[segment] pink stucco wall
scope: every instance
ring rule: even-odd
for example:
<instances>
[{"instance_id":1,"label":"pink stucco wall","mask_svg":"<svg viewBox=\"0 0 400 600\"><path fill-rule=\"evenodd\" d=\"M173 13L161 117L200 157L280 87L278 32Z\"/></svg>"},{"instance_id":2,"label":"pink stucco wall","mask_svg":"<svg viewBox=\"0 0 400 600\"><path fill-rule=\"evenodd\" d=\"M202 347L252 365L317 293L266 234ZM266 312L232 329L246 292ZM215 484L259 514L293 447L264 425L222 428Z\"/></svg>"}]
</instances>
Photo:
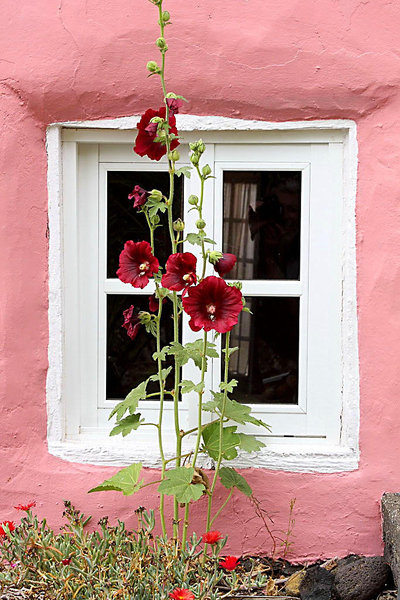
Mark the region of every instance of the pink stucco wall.
<instances>
[{"instance_id":1,"label":"pink stucco wall","mask_svg":"<svg viewBox=\"0 0 400 600\"><path fill-rule=\"evenodd\" d=\"M275 521L274 529L285 528L290 497L297 497L293 558L342 555L352 552L368 554L381 553L379 500L384 491L400 491L400 412L397 405L400 386L400 192L399 177L400 151L400 54L398 47L400 4L393 0L169 0L166 6L173 15L173 26L168 30L170 87L190 99L187 112L274 121L349 117L358 123L359 171L357 202L357 245L359 340L361 391L360 468L353 472L331 475L249 470L248 476L256 494ZM157 56L152 44L155 37L155 7L146 0L34 0L3 0L0 9L0 212L1 216L0 357L0 520L17 517L12 505L32 498L38 500L38 513L57 523L62 512L61 500L67 497L88 513L124 518L131 524L133 509L139 504L151 505L153 501L144 494L126 499L115 493L86 496L87 489L109 475L111 470L65 462L48 455L46 443L47 295L47 208L45 130L50 122L126 116L159 104L157 78L146 79L144 68L146 61ZM237 552L267 550L269 541L247 500L238 497L217 526L230 535L230 548Z\"/></svg>"}]
</instances>

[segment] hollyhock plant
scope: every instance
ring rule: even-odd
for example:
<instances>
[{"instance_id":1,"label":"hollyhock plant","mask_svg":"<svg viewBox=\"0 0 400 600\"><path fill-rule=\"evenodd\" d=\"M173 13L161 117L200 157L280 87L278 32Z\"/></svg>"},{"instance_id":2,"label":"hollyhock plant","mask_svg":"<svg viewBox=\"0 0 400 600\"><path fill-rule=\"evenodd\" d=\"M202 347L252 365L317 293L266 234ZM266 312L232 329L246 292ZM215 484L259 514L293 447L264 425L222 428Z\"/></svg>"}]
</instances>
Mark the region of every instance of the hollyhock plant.
<instances>
[{"instance_id":1,"label":"hollyhock plant","mask_svg":"<svg viewBox=\"0 0 400 600\"><path fill-rule=\"evenodd\" d=\"M176 589L171 592L170 591L169 597L170 599L175 600L192 600L196 599L194 593L187 589L183 588L176 588Z\"/></svg>"},{"instance_id":2,"label":"hollyhock plant","mask_svg":"<svg viewBox=\"0 0 400 600\"><path fill-rule=\"evenodd\" d=\"M11 532L15 530L15 525L13 521L4 521L0 523L0 536L5 536L6 534L5 526L9 528L7 529Z\"/></svg>"},{"instance_id":3,"label":"hollyhock plant","mask_svg":"<svg viewBox=\"0 0 400 600\"><path fill-rule=\"evenodd\" d=\"M140 156L147 156L153 160L160 160L167 152L167 148L166 144L154 141L157 136L158 125L150 121L154 118L166 119L166 107L164 106L157 110L149 109L143 114L137 125L138 131L134 151ZM174 114L170 114L169 119L169 132L177 136L176 122ZM179 140L175 139L171 141L170 150L175 149L179 144Z\"/></svg>"},{"instance_id":4,"label":"hollyhock plant","mask_svg":"<svg viewBox=\"0 0 400 600\"><path fill-rule=\"evenodd\" d=\"M119 262L120 267L117 272L117 275L122 282L129 283L134 287L139 288L144 288L148 283L151 276L159 271L159 261L152 253L150 244L146 241L137 242L127 241L124 246L124 250L120 253Z\"/></svg>"},{"instance_id":5,"label":"hollyhock plant","mask_svg":"<svg viewBox=\"0 0 400 600\"><path fill-rule=\"evenodd\" d=\"M193 331L198 331L203 328L206 332L213 329L220 333L225 333L231 330L234 325L238 323L238 317L243 308L242 297L240 290L235 287L228 286L223 279L213 276L208 276L200 284L195 287L189 288L187 295L182 300L183 307L185 311L191 318L189 325Z\"/></svg>"},{"instance_id":6,"label":"hollyhock plant","mask_svg":"<svg viewBox=\"0 0 400 600\"><path fill-rule=\"evenodd\" d=\"M230 555L225 557L219 561L219 566L224 569L228 571L232 571L236 569L239 563L239 558Z\"/></svg>"},{"instance_id":7,"label":"hollyhock plant","mask_svg":"<svg viewBox=\"0 0 400 600\"><path fill-rule=\"evenodd\" d=\"M222 535L220 531L216 530L212 530L214 531L209 531L204 534L203 533L202 539L203 543L211 545L213 545L217 543L222 539Z\"/></svg>"},{"instance_id":8,"label":"hollyhock plant","mask_svg":"<svg viewBox=\"0 0 400 600\"><path fill-rule=\"evenodd\" d=\"M149 297L149 310L152 312L157 312L159 308L159 301L156 295L154 294L150 296ZM164 305L167 301L167 299L163 297L162 302Z\"/></svg>"},{"instance_id":9,"label":"hollyhock plant","mask_svg":"<svg viewBox=\"0 0 400 600\"><path fill-rule=\"evenodd\" d=\"M150 192L145 190L138 185L135 185L132 192L128 195L128 199L130 200L134 200L133 208L139 208L145 204L150 194Z\"/></svg>"},{"instance_id":10,"label":"hollyhock plant","mask_svg":"<svg viewBox=\"0 0 400 600\"><path fill-rule=\"evenodd\" d=\"M170 112L170 114L174 115L178 113L180 108L184 105L184 103L182 99L172 97L168 97L166 101L167 104Z\"/></svg>"},{"instance_id":11,"label":"hollyhock plant","mask_svg":"<svg viewBox=\"0 0 400 600\"><path fill-rule=\"evenodd\" d=\"M33 501L25 505L21 504L20 504L14 507L16 510L25 511L27 512L28 511L32 508L36 506L36 501Z\"/></svg>"},{"instance_id":12,"label":"hollyhock plant","mask_svg":"<svg viewBox=\"0 0 400 600\"><path fill-rule=\"evenodd\" d=\"M193 254L189 252L183 253L176 253L169 256L166 265L166 272L162 277L161 283L163 287L173 291L180 291L196 283L196 267L197 259Z\"/></svg>"},{"instance_id":13,"label":"hollyhock plant","mask_svg":"<svg viewBox=\"0 0 400 600\"><path fill-rule=\"evenodd\" d=\"M133 341L136 337L140 328L141 323L138 315L134 313L134 305L132 305L123 312L124 322L122 326L127 330L127 334Z\"/></svg>"},{"instance_id":14,"label":"hollyhock plant","mask_svg":"<svg viewBox=\"0 0 400 600\"><path fill-rule=\"evenodd\" d=\"M226 274L231 271L235 264L236 264L237 258L234 254L226 253L222 253L222 255L215 261L213 265L216 272L222 277Z\"/></svg>"}]
</instances>

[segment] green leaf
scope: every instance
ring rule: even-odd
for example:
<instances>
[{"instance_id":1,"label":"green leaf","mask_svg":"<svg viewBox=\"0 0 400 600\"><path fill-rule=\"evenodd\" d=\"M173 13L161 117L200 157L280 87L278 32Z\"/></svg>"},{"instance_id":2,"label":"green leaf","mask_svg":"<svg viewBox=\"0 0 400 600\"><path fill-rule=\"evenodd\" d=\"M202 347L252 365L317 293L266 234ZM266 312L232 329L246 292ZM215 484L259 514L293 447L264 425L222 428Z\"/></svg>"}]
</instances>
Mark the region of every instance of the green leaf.
<instances>
[{"instance_id":1,"label":"green leaf","mask_svg":"<svg viewBox=\"0 0 400 600\"><path fill-rule=\"evenodd\" d=\"M249 423L257 426L261 426L269 430L271 430L269 426L261 420L256 418L251 415L251 408L232 399L228 398L226 399L224 416L231 420L241 424ZM223 394L213 392L215 402L216 401L218 410L221 411L222 409Z\"/></svg>"},{"instance_id":2,"label":"green leaf","mask_svg":"<svg viewBox=\"0 0 400 600\"><path fill-rule=\"evenodd\" d=\"M142 382L128 394L124 400L116 405L110 413L109 418L110 420L117 413L117 420L121 420L125 413L129 410L130 414L135 413L137 407L140 400L145 399L146 395L146 388L148 383L148 379Z\"/></svg>"},{"instance_id":3,"label":"green leaf","mask_svg":"<svg viewBox=\"0 0 400 600\"><path fill-rule=\"evenodd\" d=\"M169 346L165 346L159 351L161 352L154 352L152 356L152 357L154 361L158 360L159 357L161 361L165 361L166 359L166 355L168 354Z\"/></svg>"},{"instance_id":4,"label":"green leaf","mask_svg":"<svg viewBox=\"0 0 400 600\"><path fill-rule=\"evenodd\" d=\"M236 488L244 494L249 497L252 495L252 490L251 488L243 476L239 474L236 470L230 467L221 467L219 472L221 483L225 488L229 489Z\"/></svg>"},{"instance_id":5,"label":"green leaf","mask_svg":"<svg viewBox=\"0 0 400 600\"><path fill-rule=\"evenodd\" d=\"M219 387L220 387L221 390L226 390L230 393L232 393L235 386L236 387L238 383L239 382L235 379L233 379L226 383L222 382L221 382Z\"/></svg>"},{"instance_id":6,"label":"green leaf","mask_svg":"<svg viewBox=\"0 0 400 600\"><path fill-rule=\"evenodd\" d=\"M202 238L199 234L193 233L188 233L185 241L187 241L191 244L193 245L197 245L201 246L202 244Z\"/></svg>"},{"instance_id":7,"label":"green leaf","mask_svg":"<svg viewBox=\"0 0 400 600\"><path fill-rule=\"evenodd\" d=\"M200 393L204 390L204 383L201 382L197 384L195 384L189 380L183 380L180 385L182 389L182 393L189 393L193 391Z\"/></svg>"},{"instance_id":8,"label":"green leaf","mask_svg":"<svg viewBox=\"0 0 400 600\"><path fill-rule=\"evenodd\" d=\"M203 240L204 242L209 243L215 245L216 245L216 242L213 240L209 238L205 237Z\"/></svg>"},{"instance_id":9,"label":"green leaf","mask_svg":"<svg viewBox=\"0 0 400 600\"><path fill-rule=\"evenodd\" d=\"M258 440L255 436L241 433L239 433L240 441L240 448L246 452L255 452L259 451L263 447L265 447L265 445L262 441Z\"/></svg>"},{"instance_id":10,"label":"green leaf","mask_svg":"<svg viewBox=\"0 0 400 600\"><path fill-rule=\"evenodd\" d=\"M205 448L209 456L215 460L218 460L220 437L220 427L219 422L211 424L204 428L202 435ZM237 456L237 452L236 447L240 445L240 437L236 432L237 426L223 427L222 442L222 456L224 459L231 460Z\"/></svg>"},{"instance_id":11,"label":"green leaf","mask_svg":"<svg viewBox=\"0 0 400 600\"><path fill-rule=\"evenodd\" d=\"M239 347L232 347L228 349L228 355L227 353L228 359L229 359L233 353L234 353L239 350ZM222 352L226 354L226 348L222 349Z\"/></svg>"},{"instance_id":12,"label":"green leaf","mask_svg":"<svg viewBox=\"0 0 400 600\"><path fill-rule=\"evenodd\" d=\"M203 484L192 484L193 477L195 472L193 467L177 467L177 468L166 471L166 478L161 483L158 488L158 491L165 494L174 496L178 502L185 504L193 500L196 501L201 497L205 488Z\"/></svg>"},{"instance_id":13,"label":"green leaf","mask_svg":"<svg viewBox=\"0 0 400 600\"><path fill-rule=\"evenodd\" d=\"M170 366L166 368L161 370L161 377L163 381L165 381L172 370L172 368L174 367ZM151 381L158 381L159 379L159 375L158 373L153 375L148 379Z\"/></svg>"},{"instance_id":14,"label":"green leaf","mask_svg":"<svg viewBox=\"0 0 400 600\"><path fill-rule=\"evenodd\" d=\"M89 490L89 493L93 492L113 490L116 491L120 491L125 495L131 495L141 489L144 482L144 479L138 481L142 467L142 463L135 463L121 470L112 477L93 489Z\"/></svg>"},{"instance_id":15,"label":"green leaf","mask_svg":"<svg viewBox=\"0 0 400 600\"><path fill-rule=\"evenodd\" d=\"M110 433L110 436L118 435L118 434L122 433L123 437L129 434L133 430L137 430L140 424L144 422L144 419L140 419L141 415L140 413L136 413L127 417L126 417L120 421L118 421L116 425Z\"/></svg>"},{"instance_id":16,"label":"green leaf","mask_svg":"<svg viewBox=\"0 0 400 600\"><path fill-rule=\"evenodd\" d=\"M171 342L170 346L167 352L169 355L173 355L178 365L181 366L185 365L189 359L188 353L186 349L183 345L178 342Z\"/></svg>"},{"instance_id":17,"label":"green leaf","mask_svg":"<svg viewBox=\"0 0 400 600\"><path fill-rule=\"evenodd\" d=\"M175 176L176 174L179 178L182 174L186 177L189 178L191 177L191 171L192 167L190 166L183 166L181 167L175 171Z\"/></svg>"}]
</instances>

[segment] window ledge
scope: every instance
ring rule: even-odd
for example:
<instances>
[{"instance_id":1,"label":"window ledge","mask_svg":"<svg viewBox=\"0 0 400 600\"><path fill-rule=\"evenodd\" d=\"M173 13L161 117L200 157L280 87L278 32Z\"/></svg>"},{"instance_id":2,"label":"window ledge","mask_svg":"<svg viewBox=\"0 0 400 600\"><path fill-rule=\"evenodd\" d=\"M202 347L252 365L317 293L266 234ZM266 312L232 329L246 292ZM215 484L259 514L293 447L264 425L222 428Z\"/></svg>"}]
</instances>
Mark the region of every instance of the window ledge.
<instances>
[{"instance_id":1,"label":"window ledge","mask_svg":"<svg viewBox=\"0 0 400 600\"><path fill-rule=\"evenodd\" d=\"M304 446L294 445L286 446L279 444L269 444L264 450L250 455L243 453L236 459L227 463L231 466L241 468L260 468L293 472L331 473L358 470L359 454L355 449L336 446ZM147 444L134 447L130 444L118 445L103 439L79 440L73 440L61 442L48 441L48 447L50 454L71 462L104 466L126 466L134 462L142 462L144 467L155 468L161 468L161 463L157 452L151 453ZM207 469L212 466L210 459L204 458L200 461L200 465ZM166 456L173 456L173 452L167 449Z\"/></svg>"}]
</instances>

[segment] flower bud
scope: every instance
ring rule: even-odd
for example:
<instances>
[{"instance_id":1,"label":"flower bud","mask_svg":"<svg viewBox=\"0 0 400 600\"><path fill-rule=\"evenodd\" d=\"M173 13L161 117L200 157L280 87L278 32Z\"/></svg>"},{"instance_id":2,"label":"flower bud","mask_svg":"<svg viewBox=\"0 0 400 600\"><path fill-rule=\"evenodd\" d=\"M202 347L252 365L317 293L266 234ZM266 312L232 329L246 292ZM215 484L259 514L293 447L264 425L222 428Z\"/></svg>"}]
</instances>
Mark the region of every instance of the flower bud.
<instances>
[{"instance_id":1,"label":"flower bud","mask_svg":"<svg viewBox=\"0 0 400 600\"><path fill-rule=\"evenodd\" d=\"M204 153L205 149L205 145L201 139L197 141L189 144L191 150L196 153L200 155Z\"/></svg>"},{"instance_id":2,"label":"flower bud","mask_svg":"<svg viewBox=\"0 0 400 600\"><path fill-rule=\"evenodd\" d=\"M168 157L171 161L176 162L180 159L180 155L178 151L176 150L171 151L173 152L169 152Z\"/></svg>"},{"instance_id":3,"label":"flower bud","mask_svg":"<svg viewBox=\"0 0 400 600\"><path fill-rule=\"evenodd\" d=\"M211 167L207 164L203 167L202 172L203 176L205 176L205 177L211 174Z\"/></svg>"},{"instance_id":4,"label":"flower bud","mask_svg":"<svg viewBox=\"0 0 400 600\"><path fill-rule=\"evenodd\" d=\"M169 21L170 19L170 13L167 11L163 11L162 15L162 19L164 22L165 23Z\"/></svg>"},{"instance_id":5,"label":"flower bud","mask_svg":"<svg viewBox=\"0 0 400 600\"><path fill-rule=\"evenodd\" d=\"M193 206L197 205L199 201L199 198L195 195L191 194L188 199L188 203Z\"/></svg>"},{"instance_id":6,"label":"flower bud","mask_svg":"<svg viewBox=\"0 0 400 600\"><path fill-rule=\"evenodd\" d=\"M179 232L183 231L185 227L185 225L183 221L179 218L175 221L174 220L173 227L174 231Z\"/></svg>"},{"instance_id":7,"label":"flower bud","mask_svg":"<svg viewBox=\"0 0 400 600\"><path fill-rule=\"evenodd\" d=\"M157 214L150 218L152 225L158 225L160 221L160 218Z\"/></svg>"},{"instance_id":8,"label":"flower bud","mask_svg":"<svg viewBox=\"0 0 400 600\"><path fill-rule=\"evenodd\" d=\"M149 61L146 66L147 70L151 73L160 73L161 71L158 65L155 61Z\"/></svg>"},{"instance_id":9,"label":"flower bud","mask_svg":"<svg viewBox=\"0 0 400 600\"><path fill-rule=\"evenodd\" d=\"M216 264L222 257L223 256L222 252L214 250L209 252L208 257L211 264Z\"/></svg>"},{"instance_id":10,"label":"flower bud","mask_svg":"<svg viewBox=\"0 0 400 600\"><path fill-rule=\"evenodd\" d=\"M198 165L199 161L199 156L197 154L193 153L192 155L191 153L190 159L193 165Z\"/></svg>"},{"instance_id":11,"label":"flower bud","mask_svg":"<svg viewBox=\"0 0 400 600\"><path fill-rule=\"evenodd\" d=\"M155 200L161 201L163 197L163 196L162 192L156 189L152 189L150 193L150 197Z\"/></svg>"},{"instance_id":12,"label":"flower bud","mask_svg":"<svg viewBox=\"0 0 400 600\"><path fill-rule=\"evenodd\" d=\"M159 37L156 41L156 44L160 50L165 51L169 48L168 47L166 41L163 37Z\"/></svg>"},{"instance_id":13,"label":"flower bud","mask_svg":"<svg viewBox=\"0 0 400 600\"><path fill-rule=\"evenodd\" d=\"M199 229L204 229L206 226L206 224L204 220L202 219L198 219L196 222L196 227Z\"/></svg>"}]
</instances>

